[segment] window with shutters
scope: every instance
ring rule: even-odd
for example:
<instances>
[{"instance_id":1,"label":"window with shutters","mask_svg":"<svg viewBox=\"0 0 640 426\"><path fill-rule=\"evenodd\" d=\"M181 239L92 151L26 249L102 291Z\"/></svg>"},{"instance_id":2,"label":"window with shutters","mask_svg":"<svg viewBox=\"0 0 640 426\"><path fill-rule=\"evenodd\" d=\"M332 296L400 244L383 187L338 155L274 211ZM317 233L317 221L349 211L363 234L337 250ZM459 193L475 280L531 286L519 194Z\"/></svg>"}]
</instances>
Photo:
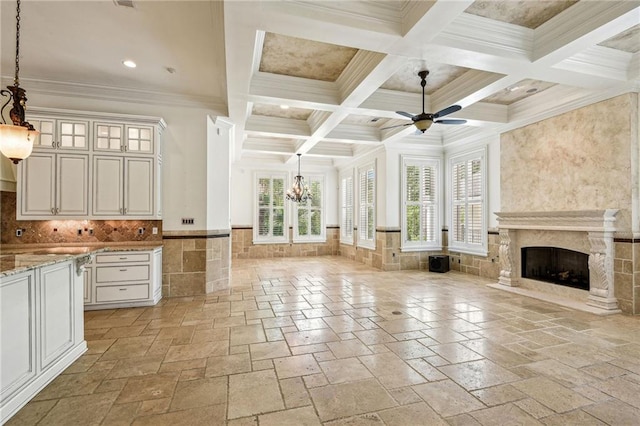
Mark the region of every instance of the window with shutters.
<instances>
[{"instance_id":1,"label":"window with shutters","mask_svg":"<svg viewBox=\"0 0 640 426\"><path fill-rule=\"evenodd\" d=\"M351 170L349 174L341 177L340 191L341 201L340 243L347 244L353 244L354 221L353 212L354 199L353 195L354 191L353 180L353 173Z\"/></svg>"},{"instance_id":2,"label":"window with shutters","mask_svg":"<svg viewBox=\"0 0 640 426\"><path fill-rule=\"evenodd\" d=\"M376 177L375 164L372 163L358 169L358 198L359 202L358 235L357 245L360 247L375 249L375 228L376 224L375 217L375 190L376 192L375 181Z\"/></svg>"},{"instance_id":3,"label":"window with shutters","mask_svg":"<svg viewBox=\"0 0 640 426\"><path fill-rule=\"evenodd\" d=\"M450 162L451 184L451 225L449 229L449 249L474 254L487 255L487 228L486 201L486 157L484 151L477 151L467 155L451 158Z\"/></svg>"},{"instance_id":4,"label":"window with shutters","mask_svg":"<svg viewBox=\"0 0 640 426\"><path fill-rule=\"evenodd\" d=\"M402 157L402 195L403 199L402 210L402 251L421 250L441 250L441 240L440 209L439 205L440 193L439 179L440 175L440 160L417 157Z\"/></svg>"},{"instance_id":5,"label":"window with shutters","mask_svg":"<svg viewBox=\"0 0 640 426\"><path fill-rule=\"evenodd\" d=\"M286 173L256 173L256 211L254 227L254 243L270 243L287 242L288 238L287 219L285 205Z\"/></svg>"},{"instance_id":6,"label":"window with shutters","mask_svg":"<svg viewBox=\"0 0 640 426\"><path fill-rule=\"evenodd\" d=\"M309 188L312 198L303 203L293 203L294 207L294 242L322 242L326 241L326 230L324 216L324 180L323 176L311 176L305 176L305 183Z\"/></svg>"}]
</instances>

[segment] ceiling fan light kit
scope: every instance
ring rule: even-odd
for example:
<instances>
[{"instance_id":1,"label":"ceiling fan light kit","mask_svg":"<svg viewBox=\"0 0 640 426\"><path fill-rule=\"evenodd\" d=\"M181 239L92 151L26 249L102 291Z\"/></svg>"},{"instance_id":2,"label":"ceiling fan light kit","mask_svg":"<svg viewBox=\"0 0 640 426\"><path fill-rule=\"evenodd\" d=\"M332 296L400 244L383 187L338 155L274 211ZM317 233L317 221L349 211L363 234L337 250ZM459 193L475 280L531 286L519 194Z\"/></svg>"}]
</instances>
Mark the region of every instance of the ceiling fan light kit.
<instances>
[{"instance_id":1,"label":"ceiling fan light kit","mask_svg":"<svg viewBox=\"0 0 640 426\"><path fill-rule=\"evenodd\" d=\"M382 128L382 130L413 125L418 129L417 133L423 133L430 128L433 123L453 125L465 124L467 120L459 119L451 119L437 120L440 118L458 111L462 109L462 107L458 105L453 105L443 109L435 113L425 113L425 94L426 78L429 73L428 69L417 72L421 80L420 84L422 88L422 113L415 115L402 111L396 111L398 114L411 119L413 123L409 123Z\"/></svg>"}]
</instances>

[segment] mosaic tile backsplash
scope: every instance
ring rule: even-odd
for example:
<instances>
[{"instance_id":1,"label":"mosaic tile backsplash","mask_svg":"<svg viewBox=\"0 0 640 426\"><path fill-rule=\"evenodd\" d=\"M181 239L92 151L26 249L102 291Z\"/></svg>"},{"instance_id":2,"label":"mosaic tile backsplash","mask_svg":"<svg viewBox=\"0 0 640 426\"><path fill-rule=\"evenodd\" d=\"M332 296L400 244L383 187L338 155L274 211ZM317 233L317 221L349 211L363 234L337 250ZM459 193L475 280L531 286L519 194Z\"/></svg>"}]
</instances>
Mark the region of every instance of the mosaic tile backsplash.
<instances>
[{"instance_id":1,"label":"mosaic tile backsplash","mask_svg":"<svg viewBox=\"0 0 640 426\"><path fill-rule=\"evenodd\" d=\"M162 241L162 220L48 220L20 221L16 220L16 193L12 192L2 191L0 195L1 213L0 244L63 243L122 242L136 241L141 242ZM22 229L24 234L20 237L16 236L16 229ZM158 234L154 235L152 231L153 227L158 227ZM144 234L139 234L140 227L144 230ZM79 229L83 231L81 235L77 234Z\"/></svg>"}]
</instances>

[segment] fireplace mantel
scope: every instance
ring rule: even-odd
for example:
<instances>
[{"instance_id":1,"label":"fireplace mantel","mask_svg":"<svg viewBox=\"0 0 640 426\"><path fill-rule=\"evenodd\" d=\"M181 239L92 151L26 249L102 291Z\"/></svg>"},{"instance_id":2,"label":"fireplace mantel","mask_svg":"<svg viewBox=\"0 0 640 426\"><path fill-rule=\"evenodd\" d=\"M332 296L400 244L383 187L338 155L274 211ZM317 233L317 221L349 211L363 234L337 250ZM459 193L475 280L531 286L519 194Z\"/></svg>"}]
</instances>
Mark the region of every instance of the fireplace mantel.
<instances>
[{"instance_id":1,"label":"fireplace mantel","mask_svg":"<svg viewBox=\"0 0 640 426\"><path fill-rule=\"evenodd\" d=\"M545 212L499 212L495 213L498 219L500 240L499 255L501 270L499 280L500 286L517 287L520 278L517 274L517 263L520 257L517 245L518 237L518 231L526 230L584 232L590 248L589 259L590 286L587 304L608 313L619 312L617 301L614 295L614 275L613 271L614 249L614 232L616 232L616 215L619 209L607 209L603 210L588 210Z\"/></svg>"},{"instance_id":2,"label":"fireplace mantel","mask_svg":"<svg viewBox=\"0 0 640 426\"><path fill-rule=\"evenodd\" d=\"M496 212L500 229L554 230L569 231L583 231L588 232L593 231L616 232L615 222L618 209L607 209L605 210L589 210L542 212Z\"/></svg>"}]
</instances>

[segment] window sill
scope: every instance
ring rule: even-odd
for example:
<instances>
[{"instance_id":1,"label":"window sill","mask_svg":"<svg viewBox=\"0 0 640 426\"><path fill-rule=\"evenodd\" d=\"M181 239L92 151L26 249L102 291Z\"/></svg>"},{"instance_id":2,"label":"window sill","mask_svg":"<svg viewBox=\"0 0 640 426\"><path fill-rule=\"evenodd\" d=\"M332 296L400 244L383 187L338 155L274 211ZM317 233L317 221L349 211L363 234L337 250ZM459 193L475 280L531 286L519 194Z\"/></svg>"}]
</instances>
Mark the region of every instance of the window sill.
<instances>
[{"instance_id":1,"label":"window sill","mask_svg":"<svg viewBox=\"0 0 640 426\"><path fill-rule=\"evenodd\" d=\"M316 244L321 243L323 244L327 242L326 238L322 239L294 239L292 242L295 244L300 244L309 243Z\"/></svg>"},{"instance_id":2,"label":"window sill","mask_svg":"<svg viewBox=\"0 0 640 426\"><path fill-rule=\"evenodd\" d=\"M464 247L455 247L451 246L447 249L451 252L471 255L483 257L487 257L488 255L488 251L486 248L472 249Z\"/></svg>"},{"instance_id":3,"label":"window sill","mask_svg":"<svg viewBox=\"0 0 640 426\"><path fill-rule=\"evenodd\" d=\"M252 241L253 245L257 245L274 244L289 244L289 241L287 240L260 240L258 241L254 240Z\"/></svg>"}]
</instances>

